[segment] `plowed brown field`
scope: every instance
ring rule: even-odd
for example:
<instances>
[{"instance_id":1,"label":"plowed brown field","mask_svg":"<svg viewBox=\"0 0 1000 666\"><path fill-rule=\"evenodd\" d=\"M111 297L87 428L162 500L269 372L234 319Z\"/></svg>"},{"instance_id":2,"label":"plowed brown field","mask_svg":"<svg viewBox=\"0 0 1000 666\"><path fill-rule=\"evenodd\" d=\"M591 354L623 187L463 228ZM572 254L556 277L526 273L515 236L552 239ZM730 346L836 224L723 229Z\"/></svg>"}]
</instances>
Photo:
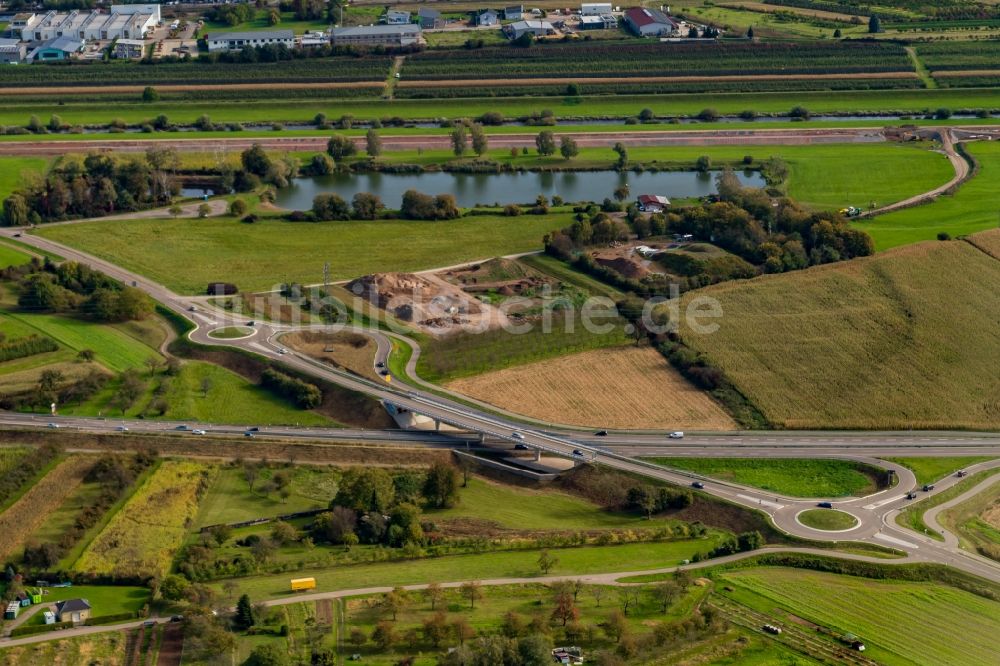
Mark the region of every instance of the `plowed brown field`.
<instances>
[{"instance_id":1,"label":"plowed brown field","mask_svg":"<svg viewBox=\"0 0 1000 666\"><path fill-rule=\"evenodd\" d=\"M595 427L641 429L685 429L716 430L735 429L736 424L717 402L684 379L652 348L619 347L585 352L484 374L451 382L448 388L490 403L503 409L547 422Z\"/></svg>"}]
</instances>

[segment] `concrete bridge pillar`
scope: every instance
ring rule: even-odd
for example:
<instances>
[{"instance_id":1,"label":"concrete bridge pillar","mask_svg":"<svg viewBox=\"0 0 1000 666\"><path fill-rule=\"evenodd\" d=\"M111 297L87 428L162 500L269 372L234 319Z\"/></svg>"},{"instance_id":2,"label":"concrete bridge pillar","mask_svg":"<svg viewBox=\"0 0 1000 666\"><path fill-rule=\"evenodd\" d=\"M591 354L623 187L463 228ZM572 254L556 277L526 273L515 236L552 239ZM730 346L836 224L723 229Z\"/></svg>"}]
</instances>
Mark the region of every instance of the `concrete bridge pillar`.
<instances>
[{"instance_id":1,"label":"concrete bridge pillar","mask_svg":"<svg viewBox=\"0 0 1000 666\"><path fill-rule=\"evenodd\" d=\"M541 458L541 449L536 447L535 452L535 462L539 462Z\"/></svg>"}]
</instances>

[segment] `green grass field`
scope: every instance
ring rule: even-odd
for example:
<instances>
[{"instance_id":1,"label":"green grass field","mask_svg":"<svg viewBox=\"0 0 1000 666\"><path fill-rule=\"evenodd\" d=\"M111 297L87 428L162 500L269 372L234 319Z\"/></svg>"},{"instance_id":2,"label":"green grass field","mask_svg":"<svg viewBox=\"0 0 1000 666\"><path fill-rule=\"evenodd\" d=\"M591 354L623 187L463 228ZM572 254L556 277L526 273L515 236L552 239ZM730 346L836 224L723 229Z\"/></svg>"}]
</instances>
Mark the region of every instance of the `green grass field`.
<instances>
[{"instance_id":1,"label":"green grass field","mask_svg":"<svg viewBox=\"0 0 1000 666\"><path fill-rule=\"evenodd\" d=\"M139 611L149 600L150 594L148 588L131 586L114 586L75 585L67 588L45 588L46 592L43 597L45 603L51 603L68 599L79 598L85 598L91 603L93 616L109 615Z\"/></svg>"},{"instance_id":2,"label":"green grass field","mask_svg":"<svg viewBox=\"0 0 1000 666\"><path fill-rule=\"evenodd\" d=\"M756 568L720 574L718 580L736 589L732 592L721 592L737 601L771 615L781 622L793 621L792 614L844 634L856 634L867 645L865 656L888 666L916 664L930 666L943 664L986 665L996 663L995 635L1000 634L1000 603L943 585L931 583L891 582L784 568Z\"/></svg>"},{"instance_id":3,"label":"green grass field","mask_svg":"<svg viewBox=\"0 0 1000 666\"><path fill-rule=\"evenodd\" d=\"M874 468L850 461L815 459L752 459L730 458L682 458L664 457L646 459L664 466L686 470L794 497L816 497L863 496L877 490L874 477L877 472Z\"/></svg>"},{"instance_id":4,"label":"green grass field","mask_svg":"<svg viewBox=\"0 0 1000 666\"><path fill-rule=\"evenodd\" d=\"M268 23L268 11L258 11L252 20L232 26L222 22L206 21L200 34L214 35L219 33L257 31L282 30L292 30L296 35L311 31L323 31L329 29L329 22L321 20L312 21L304 20L296 20L293 12L280 12L281 22L275 26Z\"/></svg>"},{"instance_id":5,"label":"green grass field","mask_svg":"<svg viewBox=\"0 0 1000 666\"><path fill-rule=\"evenodd\" d=\"M386 585L399 585L508 577L531 577L540 575L537 563L538 550L527 550L437 557L410 561L404 565L392 562L345 566L314 570L303 570L300 575L315 576L318 592ZM614 571L631 571L673 566L697 553L709 551L719 542L718 532L704 538L667 542L549 549L559 561L549 574L557 576ZM291 595L289 579L297 576L286 573L233 579L239 586L239 593L248 593L255 601Z\"/></svg>"},{"instance_id":6,"label":"green grass field","mask_svg":"<svg viewBox=\"0 0 1000 666\"><path fill-rule=\"evenodd\" d=\"M6 243L0 243L0 267L4 267L24 264L30 262L32 256L13 246Z\"/></svg>"},{"instance_id":7,"label":"green grass field","mask_svg":"<svg viewBox=\"0 0 1000 666\"><path fill-rule=\"evenodd\" d=\"M856 526L858 522L856 518L849 514L841 511L828 509L817 509L806 510L797 515L796 519L804 525L820 530L829 531L837 531L850 529Z\"/></svg>"},{"instance_id":8,"label":"green grass field","mask_svg":"<svg viewBox=\"0 0 1000 666\"><path fill-rule=\"evenodd\" d=\"M20 102L5 104L0 111L0 125L25 125L32 114L44 119L56 113L68 124L98 124L121 118L130 123L140 123L163 113L177 123L191 123L206 113L216 122L310 121L320 111L333 118L345 114L365 119L399 116L406 118L454 118L473 117L494 110L516 118L550 108L559 118L636 116L643 108L651 108L659 117L692 116L709 107L723 114L737 114L747 109L766 114L784 114L798 104L817 114L889 112L910 113L927 113L941 107L956 109L997 108L996 90L988 88L928 90L924 89L818 92L741 93L587 96L584 85L583 97L532 97L423 100L338 99L296 99L293 93L283 99L274 100L275 91L257 91L239 101L186 101L182 104L167 101L145 104L138 101L113 103L65 101L61 106L56 100L38 103Z\"/></svg>"},{"instance_id":9,"label":"green grass field","mask_svg":"<svg viewBox=\"0 0 1000 666\"><path fill-rule=\"evenodd\" d=\"M953 195L940 198L933 203L887 214L857 225L874 237L877 249L882 250L896 246L935 238L939 232L945 232L954 237L1000 227L1000 208L996 205L1000 192L1000 143L973 142L968 147L968 151L979 163L980 171Z\"/></svg>"},{"instance_id":10,"label":"green grass field","mask_svg":"<svg viewBox=\"0 0 1000 666\"><path fill-rule=\"evenodd\" d=\"M336 494L341 472L334 468L302 466L291 467L290 495L284 502L275 495L266 497L258 492L250 492L242 469L233 467L222 468L202 501L199 512L193 524L195 528L218 524L226 524L326 507ZM261 470L259 478L262 483L277 469Z\"/></svg>"},{"instance_id":11,"label":"green grass field","mask_svg":"<svg viewBox=\"0 0 1000 666\"><path fill-rule=\"evenodd\" d=\"M0 158L0 202L23 184L25 176L29 174L44 174L49 162L46 158L26 157L13 157L5 156ZM0 261L3 266L9 265Z\"/></svg>"},{"instance_id":12,"label":"green grass field","mask_svg":"<svg viewBox=\"0 0 1000 666\"><path fill-rule=\"evenodd\" d=\"M607 511L584 499L553 490L532 490L493 482L476 477L470 477L468 486L460 489L460 501L454 508L438 510L427 510L426 515L436 522L444 524L452 520L474 520L512 530L590 530L614 528L629 529L663 526L664 521L658 520L649 521L640 515Z\"/></svg>"},{"instance_id":13,"label":"green grass field","mask_svg":"<svg viewBox=\"0 0 1000 666\"><path fill-rule=\"evenodd\" d=\"M913 471L916 477L917 483L921 485L938 481L945 477L950 475L959 470L975 464L994 459L990 456L975 456L963 457L957 456L955 457L888 457L884 459L902 465Z\"/></svg>"},{"instance_id":14,"label":"green grass field","mask_svg":"<svg viewBox=\"0 0 1000 666\"><path fill-rule=\"evenodd\" d=\"M723 310L716 332L699 336L681 321L681 335L687 345L706 354L771 422L791 428L927 429L944 428L997 429L1000 417L981 396L1000 394L1000 379L987 359L1000 358L993 314L1000 306L1000 261L967 243L931 241L856 260L816 267L796 272L716 285L683 296L681 307L695 297L715 298ZM988 240L1000 232L985 232L983 238Z\"/></svg>"},{"instance_id":15,"label":"green grass field","mask_svg":"<svg viewBox=\"0 0 1000 666\"><path fill-rule=\"evenodd\" d=\"M510 218L497 216L467 217L452 221L431 222L392 220L369 222L354 221L313 224L302 224L266 219L250 226L229 218L186 220L143 220L85 223L43 228L41 235L87 251L145 275L181 293L203 293L209 282L220 280L235 282L241 290L271 290L280 282L322 283L324 262L330 262L332 280L348 279L378 271L412 271L540 248L543 234L569 224L570 214ZM178 271L178 261L183 259L185 270Z\"/></svg>"}]
</instances>

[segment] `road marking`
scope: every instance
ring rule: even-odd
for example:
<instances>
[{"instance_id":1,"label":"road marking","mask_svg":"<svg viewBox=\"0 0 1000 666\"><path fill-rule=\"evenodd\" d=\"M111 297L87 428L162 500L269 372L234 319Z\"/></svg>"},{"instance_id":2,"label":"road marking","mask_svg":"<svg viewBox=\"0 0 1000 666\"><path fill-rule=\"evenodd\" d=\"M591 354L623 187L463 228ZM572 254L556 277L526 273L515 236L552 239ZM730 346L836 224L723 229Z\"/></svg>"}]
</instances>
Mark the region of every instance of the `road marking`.
<instances>
[{"instance_id":1,"label":"road marking","mask_svg":"<svg viewBox=\"0 0 1000 666\"><path fill-rule=\"evenodd\" d=\"M905 495L901 495L894 497L890 498L874 503L866 505L862 508L869 510L875 509L887 504L894 502L905 497Z\"/></svg>"},{"instance_id":2,"label":"road marking","mask_svg":"<svg viewBox=\"0 0 1000 666\"><path fill-rule=\"evenodd\" d=\"M778 503L747 495L742 494L738 494L737 497L743 499L755 502L759 505L771 507L775 509L781 509L785 506Z\"/></svg>"},{"instance_id":3,"label":"road marking","mask_svg":"<svg viewBox=\"0 0 1000 666\"><path fill-rule=\"evenodd\" d=\"M908 548L916 549L920 548L917 544L893 537L879 532L874 535L875 538L891 543Z\"/></svg>"}]
</instances>

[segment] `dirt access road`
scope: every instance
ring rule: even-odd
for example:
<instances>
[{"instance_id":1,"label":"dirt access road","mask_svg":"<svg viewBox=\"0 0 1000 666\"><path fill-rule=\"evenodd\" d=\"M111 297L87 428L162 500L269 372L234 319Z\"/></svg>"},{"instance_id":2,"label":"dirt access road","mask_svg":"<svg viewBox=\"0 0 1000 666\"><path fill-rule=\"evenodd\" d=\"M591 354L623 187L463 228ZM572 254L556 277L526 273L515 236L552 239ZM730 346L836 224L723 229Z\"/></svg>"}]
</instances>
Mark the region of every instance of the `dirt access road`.
<instances>
[{"instance_id":1,"label":"dirt access road","mask_svg":"<svg viewBox=\"0 0 1000 666\"><path fill-rule=\"evenodd\" d=\"M796 145L830 143L865 143L885 141L880 127L837 129L762 129L587 132L561 132L553 130L556 135L572 137L582 147L609 147L619 142L627 146L755 145ZM167 147L186 152L243 151L255 144L274 151L325 151L329 134L312 137L265 137L136 139L122 138L102 138L70 141L46 139L0 142L0 156L49 156L93 152L142 152L151 147ZM423 149L451 149L450 135L382 136L383 150L391 151ZM489 138L492 148L517 148L534 145L537 132L519 134L492 134ZM354 137L355 143L363 150L365 137Z\"/></svg>"}]
</instances>

